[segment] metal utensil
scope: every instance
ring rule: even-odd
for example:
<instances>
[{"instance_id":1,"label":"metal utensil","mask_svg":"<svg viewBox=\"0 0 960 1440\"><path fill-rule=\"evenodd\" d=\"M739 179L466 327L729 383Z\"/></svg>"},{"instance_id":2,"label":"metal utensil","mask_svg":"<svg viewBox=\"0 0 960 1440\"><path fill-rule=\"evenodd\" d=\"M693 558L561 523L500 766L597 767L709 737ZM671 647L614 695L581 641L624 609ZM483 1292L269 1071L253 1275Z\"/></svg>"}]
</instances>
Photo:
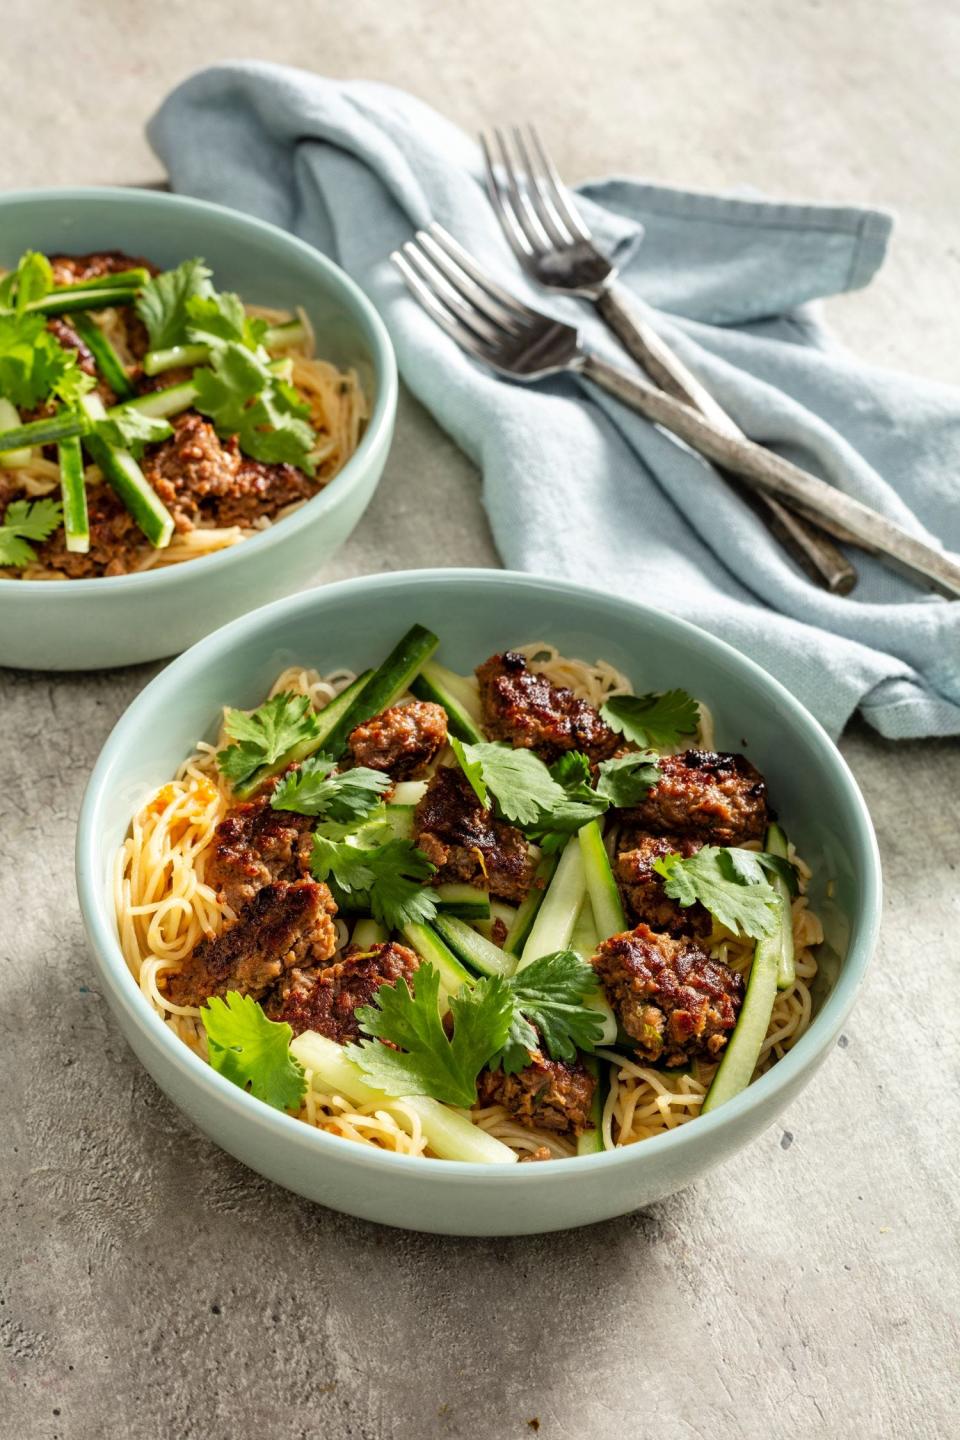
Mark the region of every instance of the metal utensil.
<instances>
[{"instance_id":1,"label":"metal utensil","mask_svg":"<svg viewBox=\"0 0 960 1440\"><path fill-rule=\"evenodd\" d=\"M744 434L704 386L645 320L626 287L617 282L617 268L597 249L590 231L532 125L511 128L512 146L501 129L480 137L490 198L506 237L525 271L539 284L590 300L628 353L665 392L699 410L718 427L740 437ZM829 538L770 494L756 495L751 506L810 578L834 593L849 594L858 580L856 569ZM746 502L742 484L726 476Z\"/></svg>"},{"instance_id":2,"label":"metal utensil","mask_svg":"<svg viewBox=\"0 0 960 1440\"><path fill-rule=\"evenodd\" d=\"M960 598L960 563L872 509L769 450L719 427L687 404L584 349L576 329L526 305L491 278L443 228L434 224L391 256L409 288L427 312L462 348L500 373L528 383L565 372L582 374L713 462L741 476L759 491L783 499L826 529L881 557L890 565L951 599Z\"/></svg>"}]
</instances>

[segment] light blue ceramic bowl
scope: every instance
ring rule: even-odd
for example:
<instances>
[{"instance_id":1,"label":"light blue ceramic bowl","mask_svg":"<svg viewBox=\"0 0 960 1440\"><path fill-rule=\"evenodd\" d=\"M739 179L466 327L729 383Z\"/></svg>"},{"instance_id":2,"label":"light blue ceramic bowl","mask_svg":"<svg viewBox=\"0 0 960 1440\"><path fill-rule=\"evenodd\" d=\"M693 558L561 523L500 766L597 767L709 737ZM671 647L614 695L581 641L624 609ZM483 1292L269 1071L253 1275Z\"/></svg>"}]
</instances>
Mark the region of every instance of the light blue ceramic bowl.
<instances>
[{"instance_id":1,"label":"light blue ceramic bowl","mask_svg":"<svg viewBox=\"0 0 960 1440\"><path fill-rule=\"evenodd\" d=\"M131 705L106 743L87 790L78 827L77 870L81 906L102 986L126 1037L156 1082L208 1136L251 1167L294 1191L351 1214L406 1228L444 1233L488 1235L540 1232L599 1221L659 1200L732 1156L769 1124L810 1079L833 1045L853 1002L875 943L880 907L880 863L869 815L849 769L821 728L787 691L746 657L696 628L654 610L584 588L506 572L453 570L403 573L347 581L276 603L218 630L169 666ZM393 1156L322 1134L248 1096L200 1061L167 1029L143 999L121 956L112 909L110 878L115 852L147 790L167 779L199 738L214 738L222 705L256 705L280 670L294 660L326 670L343 665L358 669L378 662L405 628L419 620L441 636L441 659L463 672L507 645L543 638L582 658L604 657L625 670L639 690L687 687L711 706L719 748L745 749L768 778L773 801L816 877L814 900L826 923L816 1021L787 1057L749 1089L719 1110L665 1135L617 1152L544 1164L494 1167Z\"/></svg>"},{"instance_id":2,"label":"light blue ceramic bowl","mask_svg":"<svg viewBox=\"0 0 960 1440\"><path fill-rule=\"evenodd\" d=\"M0 664L33 669L74 670L118 666L175 654L215 628L265 602L307 586L355 527L379 481L391 442L397 399L396 365L388 335L374 307L344 272L310 246L269 224L219 206L184 197L133 189L92 188L18 192L0 196L0 266L9 267L28 247L50 253L120 249L168 268L191 256L202 255L212 267L217 285L239 292L247 302L286 308L303 307L314 324L321 356L357 369L371 404L371 418L356 455L319 495L268 531L233 548L177 566L139 574L74 581L0 580Z\"/></svg>"}]
</instances>

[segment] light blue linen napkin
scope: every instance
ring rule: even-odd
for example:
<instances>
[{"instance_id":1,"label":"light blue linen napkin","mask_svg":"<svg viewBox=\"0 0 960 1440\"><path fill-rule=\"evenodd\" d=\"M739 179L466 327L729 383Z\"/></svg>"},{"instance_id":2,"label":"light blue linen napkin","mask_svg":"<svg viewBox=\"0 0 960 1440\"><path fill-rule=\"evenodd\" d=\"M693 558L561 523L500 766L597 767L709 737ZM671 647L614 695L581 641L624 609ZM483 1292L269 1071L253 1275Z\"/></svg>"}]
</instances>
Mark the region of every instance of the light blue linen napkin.
<instances>
[{"instance_id":1,"label":"light blue linen napkin","mask_svg":"<svg viewBox=\"0 0 960 1440\"><path fill-rule=\"evenodd\" d=\"M590 343L616 361L622 354L586 305L534 290L516 268L485 197L476 143L410 95L374 83L332 81L292 69L248 63L215 66L190 78L167 98L147 131L175 189L251 212L296 233L336 259L367 292L387 321L406 383L482 470L486 508L504 565L592 584L663 607L720 635L774 673L836 736L857 707L881 733L894 738L960 734L960 605L924 594L857 551L862 581L853 598L831 597L804 579L748 508L696 457L601 393L569 376L531 389L504 382L465 356L412 301L387 257L431 218L441 222L503 282L532 303L579 324ZM960 391L863 364L827 337L810 302L867 284L883 259L891 221L878 212L693 194L618 178L582 186L583 210L601 245L618 254L625 280L649 307L649 318L746 431L919 533L960 549Z\"/></svg>"}]
</instances>

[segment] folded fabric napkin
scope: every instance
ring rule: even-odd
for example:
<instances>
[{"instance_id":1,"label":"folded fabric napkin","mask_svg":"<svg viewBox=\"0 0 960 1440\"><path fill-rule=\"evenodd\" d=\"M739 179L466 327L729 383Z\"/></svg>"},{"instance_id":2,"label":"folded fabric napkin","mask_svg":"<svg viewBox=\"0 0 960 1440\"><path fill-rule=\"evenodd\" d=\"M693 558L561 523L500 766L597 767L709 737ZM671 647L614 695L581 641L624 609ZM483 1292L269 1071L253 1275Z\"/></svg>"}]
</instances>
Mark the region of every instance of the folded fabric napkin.
<instances>
[{"instance_id":1,"label":"folded fabric napkin","mask_svg":"<svg viewBox=\"0 0 960 1440\"><path fill-rule=\"evenodd\" d=\"M292 231L335 258L367 292L387 321L406 383L483 472L484 500L505 565L609 588L688 618L730 642L772 672L837 736L857 706L882 734L897 738L960 733L960 604L926 595L858 551L862 579L853 598L831 597L804 578L747 507L697 457L574 376L527 388L499 379L464 355L410 299L388 256L419 227L438 219L506 285L541 308L580 325L588 342L615 361L624 357L587 305L536 290L517 269L484 193L477 144L417 99L377 83L329 81L297 70L253 63L216 66L191 77L167 98L147 131L175 189L245 210ZM617 178L580 187L583 211L600 245L620 259L623 278L649 308L648 318L747 432L920 534L960 549L960 391L862 364L828 338L809 302L866 285L882 261L892 222L875 211L783 204L689 193Z\"/></svg>"}]
</instances>

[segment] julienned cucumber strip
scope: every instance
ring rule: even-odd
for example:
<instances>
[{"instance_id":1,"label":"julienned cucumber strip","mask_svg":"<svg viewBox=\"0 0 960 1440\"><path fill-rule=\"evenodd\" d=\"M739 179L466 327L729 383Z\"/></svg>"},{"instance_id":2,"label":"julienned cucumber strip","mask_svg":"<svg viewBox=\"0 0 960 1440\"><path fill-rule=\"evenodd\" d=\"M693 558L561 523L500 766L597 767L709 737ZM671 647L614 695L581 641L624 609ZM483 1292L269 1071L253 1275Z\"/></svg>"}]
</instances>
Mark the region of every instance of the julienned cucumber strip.
<instances>
[{"instance_id":1,"label":"julienned cucumber strip","mask_svg":"<svg viewBox=\"0 0 960 1440\"><path fill-rule=\"evenodd\" d=\"M172 538L174 523L172 517L144 476L138 464L130 452L107 444L98 437L91 434L84 437L86 447L107 481L130 513L149 542L156 548L166 548ZM81 398L80 405L91 421L106 419L106 411L99 396L89 392Z\"/></svg>"},{"instance_id":2,"label":"julienned cucumber strip","mask_svg":"<svg viewBox=\"0 0 960 1440\"><path fill-rule=\"evenodd\" d=\"M133 397L134 389L121 359L105 332L87 315L77 315L73 322L73 328L84 342L92 355L97 369L102 377L121 401Z\"/></svg>"},{"instance_id":3,"label":"julienned cucumber strip","mask_svg":"<svg viewBox=\"0 0 960 1440\"><path fill-rule=\"evenodd\" d=\"M777 989L788 990L793 985L796 973L791 896L786 882L780 876L770 876L770 881L781 900L780 956L778 967ZM789 858L789 845L786 835L778 824L770 823L764 841L767 852L785 859Z\"/></svg>"},{"instance_id":4,"label":"julienned cucumber strip","mask_svg":"<svg viewBox=\"0 0 960 1440\"><path fill-rule=\"evenodd\" d=\"M599 1062L595 1056L587 1054L581 1056L582 1062L594 1078L595 1086L590 1115L593 1128L578 1137L577 1146L578 1156L600 1153L605 1149L602 1128L603 1114L609 1089L609 1072L607 1064Z\"/></svg>"},{"instance_id":5,"label":"julienned cucumber strip","mask_svg":"<svg viewBox=\"0 0 960 1440\"><path fill-rule=\"evenodd\" d=\"M41 299L29 303L25 308L28 313L53 315L79 312L131 304L136 297L136 287L105 283L97 288L80 286L54 290Z\"/></svg>"},{"instance_id":6,"label":"julienned cucumber strip","mask_svg":"<svg viewBox=\"0 0 960 1440\"><path fill-rule=\"evenodd\" d=\"M374 944L386 942L388 938L387 929L371 918L365 918L358 921L350 937L350 947L358 947L362 950L369 950Z\"/></svg>"},{"instance_id":7,"label":"julienned cucumber strip","mask_svg":"<svg viewBox=\"0 0 960 1440\"><path fill-rule=\"evenodd\" d=\"M585 895L570 941L570 946L585 962L590 963L599 945L599 940L590 897ZM604 992L600 990L583 1001L586 1006L602 1016L604 1028L596 1044L610 1045L616 1042L619 1028L617 1018Z\"/></svg>"},{"instance_id":8,"label":"julienned cucumber strip","mask_svg":"<svg viewBox=\"0 0 960 1440\"><path fill-rule=\"evenodd\" d=\"M423 665L439 644L439 638L419 624L412 626L377 669L352 704L325 739L324 750L334 758L339 758L345 748L351 731L357 726L390 706L408 689Z\"/></svg>"},{"instance_id":9,"label":"julienned cucumber strip","mask_svg":"<svg viewBox=\"0 0 960 1440\"><path fill-rule=\"evenodd\" d=\"M769 1025L777 990L777 979L781 956L781 937L776 935L758 941L739 1018L701 1108L701 1114L705 1114L732 1098L749 1085L755 1070Z\"/></svg>"},{"instance_id":10,"label":"julienned cucumber strip","mask_svg":"<svg viewBox=\"0 0 960 1440\"><path fill-rule=\"evenodd\" d=\"M455 954L458 959L482 975L493 976L508 976L513 974L516 968L516 959L479 934L461 919L451 915L438 913L432 923L432 927Z\"/></svg>"},{"instance_id":11,"label":"julienned cucumber strip","mask_svg":"<svg viewBox=\"0 0 960 1440\"><path fill-rule=\"evenodd\" d=\"M518 909L504 941L504 949L513 954L518 955L522 952L557 866L559 858L558 854L551 854L542 859L536 870L532 887Z\"/></svg>"},{"instance_id":12,"label":"julienned cucumber strip","mask_svg":"<svg viewBox=\"0 0 960 1440\"><path fill-rule=\"evenodd\" d=\"M583 861L577 837L573 835L567 842L552 880L547 890L521 954L517 969L522 970L541 956L565 949L569 944L585 894L585 878Z\"/></svg>"},{"instance_id":13,"label":"julienned cucumber strip","mask_svg":"<svg viewBox=\"0 0 960 1440\"><path fill-rule=\"evenodd\" d=\"M58 442L71 437L85 434L89 429L89 421L75 413L61 411L51 416L9 428L0 433L0 455L28 447Z\"/></svg>"},{"instance_id":14,"label":"julienned cucumber strip","mask_svg":"<svg viewBox=\"0 0 960 1440\"><path fill-rule=\"evenodd\" d=\"M590 896L598 936L602 940L624 931L628 928L616 881L613 875L598 822L594 820L582 827L578 833L578 839L583 861L587 890Z\"/></svg>"},{"instance_id":15,"label":"julienned cucumber strip","mask_svg":"<svg viewBox=\"0 0 960 1440\"><path fill-rule=\"evenodd\" d=\"M438 910L444 914L471 921L489 919L491 906L488 893L474 886L456 882L446 882L436 887L433 892L437 901Z\"/></svg>"},{"instance_id":16,"label":"julienned cucumber strip","mask_svg":"<svg viewBox=\"0 0 960 1440\"><path fill-rule=\"evenodd\" d=\"M325 749L326 737L363 689L374 673L369 670L364 672L334 697L317 716L318 732L315 736L292 747L270 765L260 767L248 781L235 788L234 795L241 800L249 798L269 779L285 770L289 765L301 762L313 754Z\"/></svg>"},{"instance_id":17,"label":"julienned cucumber strip","mask_svg":"<svg viewBox=\"0 0 960 1440\"><path fill-rule=\"evenodd\" d=\"M52 294L58 296L91 290L120 287L132 290L136 290L147 284L151 277L149 271L144 267L135 267L130 269L109 274L101 274L88 279L75 281L59 286L55 286Z\"/></svg>"},{"instance_id":18,"label":"julienned cucumber strip","mask_svg":"<svg viewBox=\"0 0 960 1440\"><path fill-rule=\"evenodd\" d=\"M394 786L388 802L391 806L395 805L400 806L415 807L423 797L428 787L426 781L399 781Z\"/></svg>"},{"instance_id":19,"label":"julienned cucumber strip","mask_svg":"<svg viewBox=\"0 0 960 1440\"><path fill-rule=\"evenodd\" d=\"M446 711L449 731L467 743L481 743L484 737L476 722L477 700L473 695L474 714L468 704L469 681L435 662L428 660L412 684L411 689L418 699L438 704Z\"/></svg>"},{"instance_id":20,"label":"julienned cucumber strip","mask_svg":"<svg viewBox=\"0 0 960 1440\"><path fill-rule=\"evenodd\" d=\"M416 1114L429 1149L439 1158L480 1163L516 1164L518 1157L515 1152L455 1110L428 1097L388 1097L368 1084L357 1065L347 1057L342 1046L315 1032L307 1031L295 1038L290 1045L291 1054L312 1074L314 1085L321 1091L342 1095L353 1104L388 1104L391 1098L403 1100L403 1106L394 1112L397 1122L408 1132L412 1129L410 1115Z\"/></svg>"},{"instance_id":21,"label":"julienned cucumber strip","mask_svg":"<svg viewBox=\"0 0 960 1440\"><path fill-rule=\"evenodd\" d=\"M71 437L59 443L57 447L63 510L63 520L66 548L70 553L85 553L89 552L90 538L88 512L81 444L78 437Z\"/></svg>"},{"instance_id":22,"label":"julienned cucumber strip","mask_svg":"<svg viewBox=\"0 0 960 1440\"><path fill-rule=\"evenodd\" d=\"M108 414L112 419L128 409L134 409L145 415L155 418L167 418L189 408L196 398L197 389L192 381L184 381L179 384L145 394L109 409Z\"/></svg>"},{"instance_id":23,"label":"julienned cucumber strip","mask_svg":"<svg viewBox=\"0 0 960 1440\"><path fill-rule=\"evenodd\" d=\"M14 405L6 398L0 395L0 432L7 432L20 428L21 424L19 413ZM22 468L31 464L32 452L28 445L18 450L4 450L3 467L7 469Z\"/></svg>"},{"instance_id":24,"label":"julienned cucumber strip","mask_svg":"<svg viewBox=\"0 0 960 1440\"><path fill-rule=\"evenodd\" d=\"M463 985L472 986L476 979L460 962L437 933L428 926L417 923L410 923L403 927L402 934L407 943L422 959L435 967L440 975L439 998L442 1014L449 1008L449 996L457 994Z\"/></svg>"}]
</instances>

